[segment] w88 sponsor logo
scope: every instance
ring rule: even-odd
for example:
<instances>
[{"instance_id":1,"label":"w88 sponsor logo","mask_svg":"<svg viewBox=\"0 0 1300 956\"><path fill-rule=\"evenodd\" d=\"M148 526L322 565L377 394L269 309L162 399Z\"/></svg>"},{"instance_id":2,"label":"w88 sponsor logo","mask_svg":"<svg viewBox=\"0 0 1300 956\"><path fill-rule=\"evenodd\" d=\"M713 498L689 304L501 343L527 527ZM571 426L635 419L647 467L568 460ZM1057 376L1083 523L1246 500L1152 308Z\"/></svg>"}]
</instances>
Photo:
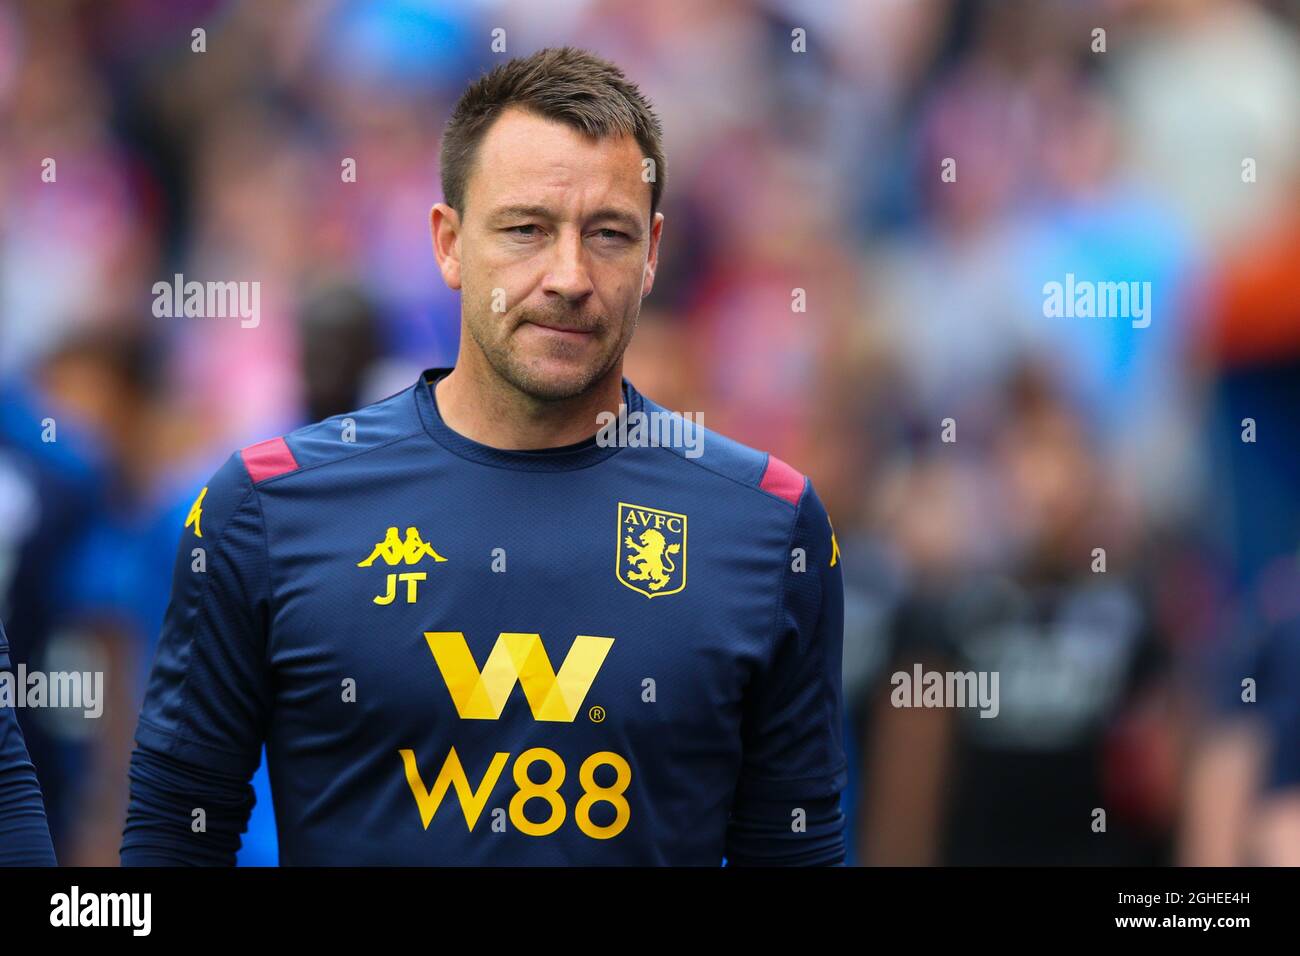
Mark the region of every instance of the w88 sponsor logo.
<instances>
[{"instance_id":1,"label":"w88 sponsor logo","mask_svg":"<svg viewBox=\"0 0 1300 956\"><path fill-rule=\"evenodd\" d=\"M523 752L514 762L513 777L516 788L508 807L509 820L516 829L529 836L542 837L556 832L567 819L568 807L559 791L568 773L562 757L548 748L536 747ZM588 756L578 771L583 793L574 807L574 820L582 833L593 839L609 839L624 831L630 819L630 807L624 795L631 781L631 768L626 759L612 752L601 751ZM423 826L427 830L449 789L454 788L468 828L472 832L512 755L498 751L477 787L472 787L453 746L431 788L425 786L412 749L400 750L408 783L418 806ZM595 804L609 803L614 808L614 820L602 826L593 821L591 812ZM548 808L547 816L539 822L530 821L524 812L526 803L535 800L544 801ZM617 776L612 786L602 787L595 781L595 770L603 765L613 767ZM536 763L546 763L550 772L545 780L537 784L529 777L529 768Z\"/></svg>"},{"instance_id":2,"label":"w88 sponsor logo","mask_svg":"<svg viewBox=\"0 0 1300 956\"><path fill-rule=\"evenodd\" d=\"M516 685L521 685L532 715L537 721L573 723L615 639L580 634L575 638L557 674L537 633L500 632L483 668L478 667L462 632L425 632L425 638L461 720L499 720ZM520 754L512 767L516 790L507 807L510 824L526 835L541 837L557 832L568 816L568 807L559 791L568 774L563 759L549 748L535 747ZM580 831L592 839L609 839L621 833L629 823L630 809L625 793L631 781L631 768L626 758L605 750L590 755L578 770L583 793L572 812ZM431 788L424 784L413 749L400 749L407 781L418 806L424 829L428 828L449 789L454 788L469 830L473 831L512 754L498 751L477 786L472 787L453 746ZM613 822L601 825L592 820L592 807L602 802L614 807ZM524 815L529 801L544 801L548 815L538 823ZM616 775L612 786L599 786L594 775L600 766L613 766ZM529 768L538 762L546 764L550 772L544 781L535 784L529 776Z\"/></svg>"}]
</instances>

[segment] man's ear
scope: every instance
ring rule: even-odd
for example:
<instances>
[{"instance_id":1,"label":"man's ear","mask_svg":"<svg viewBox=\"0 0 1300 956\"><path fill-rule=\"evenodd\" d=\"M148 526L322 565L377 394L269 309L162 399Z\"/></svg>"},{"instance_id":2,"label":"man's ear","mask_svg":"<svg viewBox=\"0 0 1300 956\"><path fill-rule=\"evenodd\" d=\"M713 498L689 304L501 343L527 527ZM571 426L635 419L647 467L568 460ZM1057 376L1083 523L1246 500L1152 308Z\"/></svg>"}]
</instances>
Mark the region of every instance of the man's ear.
<instances>
[{"instance_id":1,"label":"man's ear","mask_svg":"<svg viewBox=\"0 0 1300 956\"><path fill-rule=\"evenodd\" d=\"M648 295L652 290L658 263L658 254L664 216L662 213L657 212L654 217L654 221L650 231L648 255L643 282L642 298Z\"/></svg>"},{"instance_id":2,"label":"man's ear","mask_svg":"<svg viewBox=\"0 0 1300 956\"><path fill-rule=\"evenodd\" d=\"M460 252L459 248L460 218L457 212L446 203L437 203L430 210L430 226L433 251L443 278L448 287L453 290L461 290Z\"/></svg>"}]
</instances>

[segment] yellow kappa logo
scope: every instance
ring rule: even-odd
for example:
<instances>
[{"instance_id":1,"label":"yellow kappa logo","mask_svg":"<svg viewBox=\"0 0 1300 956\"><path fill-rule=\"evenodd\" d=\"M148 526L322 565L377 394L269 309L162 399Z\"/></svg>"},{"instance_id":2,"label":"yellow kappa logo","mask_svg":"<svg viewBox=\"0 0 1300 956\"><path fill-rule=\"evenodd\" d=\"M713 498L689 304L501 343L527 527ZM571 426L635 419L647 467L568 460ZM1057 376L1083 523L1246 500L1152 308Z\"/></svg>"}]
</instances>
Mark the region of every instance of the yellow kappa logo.
<instances>
[{"instance_id":1,"label":"yellow kappa logo","mask_svg":"<svg viewBox=\"0 0 1300 956\"><path fill-rule=\"evenodd\" d=\"M193 526L196 537L202 538L201 525L202 504L208 489L206 485L201 491L191 507L183 527L188 528Z\"/></svg>"},{"instance_id":2,"label":"yellow kappa logo","mask_svg":"<svg viewBox=\"0 0 1300 956\"><path fill-rule=\"evenodd\" d=\"M683 590L686 584L687 515L620 502L618 508L618 537L616 577L622 584L650 598L677 593Z\"/></svg>"},{"instance_id":3,"label":"yellow kappa logo","mask_svg":"<svg viewBox=\"0 0 1300 956\"><path fill-rule=\"evenodd\" d=\"M383 540L376 544L369 556L358 563L357 567L370 567L377 558L382 558L388 565L393 566L403 563L410 565L416 564L424 557L431 557L436 563L448 560L436 552L432 546L423 540L417 527L411 526L406 529L405 539L400 536L397 527L389 527Z\"/></svg>"}]
</instances>

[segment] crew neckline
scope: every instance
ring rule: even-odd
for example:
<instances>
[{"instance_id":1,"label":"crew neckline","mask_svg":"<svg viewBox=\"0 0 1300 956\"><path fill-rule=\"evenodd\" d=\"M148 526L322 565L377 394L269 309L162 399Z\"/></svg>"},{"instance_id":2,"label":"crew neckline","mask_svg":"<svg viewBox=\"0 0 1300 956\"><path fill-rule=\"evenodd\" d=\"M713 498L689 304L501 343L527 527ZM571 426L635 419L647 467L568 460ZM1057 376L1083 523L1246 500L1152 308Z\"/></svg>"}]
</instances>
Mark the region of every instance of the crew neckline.
<instances>
[{"instance_id":1,"label":"crew neckline","mask_svg":"<svg viewBox=\"0 0 1300 956\"><path fill-rule=\"evenodd\" d=\"M415 388L417 406L424 428L438 444L459 457L496 467L524 471L567 471L580 469L602 462L621 450L618 445L603 446L597 443L597 433L578 443L546 449L524 450L501 449L479 443L457 432L447 425L438 408L434 389L438 381L452 371L448 366L423 370ZM627 379L622 378L622 390L628 413L643 410L642 398Z\"/></svg>"}]
</instances>

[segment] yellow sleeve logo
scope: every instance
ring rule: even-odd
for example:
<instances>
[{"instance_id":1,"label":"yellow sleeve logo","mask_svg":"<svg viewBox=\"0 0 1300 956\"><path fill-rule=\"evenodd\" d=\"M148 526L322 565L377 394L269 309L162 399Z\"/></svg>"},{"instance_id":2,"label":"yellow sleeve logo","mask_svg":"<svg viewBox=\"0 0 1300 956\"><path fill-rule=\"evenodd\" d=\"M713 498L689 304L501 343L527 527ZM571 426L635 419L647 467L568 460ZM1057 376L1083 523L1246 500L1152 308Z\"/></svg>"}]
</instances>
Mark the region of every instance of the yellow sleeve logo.
<instances>
[{"instance_id":1,"label":"yellow sleeve logo","mask_svg":"<svg viewBox=\"0 0 1300 956\"><path fill-rule=\"evenodd\" d=\"M201 491L191 507L184 525L185 529L193 526L196 537L202 538L201 528L200 524L202 512L202 503L208 489L206 485Z\"/></svg>"}]
</instances>

